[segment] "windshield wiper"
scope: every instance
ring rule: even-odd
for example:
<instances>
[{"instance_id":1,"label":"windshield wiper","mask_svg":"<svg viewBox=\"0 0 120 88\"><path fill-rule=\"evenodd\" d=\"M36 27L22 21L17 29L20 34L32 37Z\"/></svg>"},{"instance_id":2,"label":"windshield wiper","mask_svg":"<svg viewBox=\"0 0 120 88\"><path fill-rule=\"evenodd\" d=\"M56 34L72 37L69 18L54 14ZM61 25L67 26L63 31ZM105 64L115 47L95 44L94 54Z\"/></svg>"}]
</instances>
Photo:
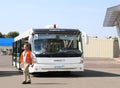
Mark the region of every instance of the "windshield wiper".
<instances>
[{"instance_id":1,"label":"windshield wiper","mask_svg":"<svg viewBox=\"0 0 120 88\"><path fill-rule=\"evenodd\" d=\"M67 54L74 55L72 54L76 55L80 55L81 57L82 54L83 53L78 50L61 50L59 53Z\"/></svg>"},{"instance_id":2,"label":"windshield wiper","mask_svg":"<svg viewBox=\"0 0 120 88\"><path fill-rule=\"evenodd\" d=\"M83 53L78 50L63 50L61 51L52 53L46 52L41 53L37 54L36 53L36 57L80 57L82 54Z\"/></svg>"}]
</instances>

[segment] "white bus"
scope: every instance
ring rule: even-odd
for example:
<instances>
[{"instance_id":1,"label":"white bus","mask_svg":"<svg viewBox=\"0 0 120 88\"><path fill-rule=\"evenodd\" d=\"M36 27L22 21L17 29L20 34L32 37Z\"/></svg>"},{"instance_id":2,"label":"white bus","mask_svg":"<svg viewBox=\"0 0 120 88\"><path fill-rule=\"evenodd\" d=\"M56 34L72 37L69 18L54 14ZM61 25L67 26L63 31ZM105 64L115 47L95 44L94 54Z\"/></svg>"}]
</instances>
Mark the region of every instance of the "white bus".
<instances>
[{"instance_id":1,"label":"white bus","mask_svg":"<svg viewBox=\"0 0 120 88\"><path fill-rule=\"evenodd\" d=\"M79 29L74 29L56 28L43 28L41 29L31 29L23 33L16 37L15 37L13 45L13 50L12 65L20 69L20 63L19 61L20 55L23 49L23 46L24 42L28 42L30 46L31 50L35 55L35 60L33 68L32 66L29 67L29 71L30 73L43 72L52 72L57 71L61 72L66 71L84 71L84 64L83 53L82 38L82 34Z\"/></svg>"}]
</instances>

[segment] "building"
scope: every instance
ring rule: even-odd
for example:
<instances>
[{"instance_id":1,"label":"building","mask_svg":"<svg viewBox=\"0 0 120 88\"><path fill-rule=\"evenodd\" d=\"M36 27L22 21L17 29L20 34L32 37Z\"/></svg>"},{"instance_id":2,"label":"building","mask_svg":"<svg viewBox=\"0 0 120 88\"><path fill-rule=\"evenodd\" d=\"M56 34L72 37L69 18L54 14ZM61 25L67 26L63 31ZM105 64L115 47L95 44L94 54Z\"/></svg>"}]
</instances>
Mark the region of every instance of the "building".
<instances>
[{"instance_id":1,"label":"building","mask_svg":"<svg viewBox=\"0 0 120 88\"><path fill-rule=\"evenodd\" d=\"M0 38L0 54L3 55L10 54L12 51L12 45L14 41L14 38Z\"/></svg>"},{"instance_id":2,"label":"building","mask_svg":"<svg viewBox=\"0 0 120 88\"><path fill-rule=\"evenodd\" d=\"M118 40L114 38L97 38L89 37L89 43L87 44L85 44L85 41L83 37L83 47L84 55L85 57L94 58L118 58L119 56L119 49Z\"/></svg>"}]
</instances>

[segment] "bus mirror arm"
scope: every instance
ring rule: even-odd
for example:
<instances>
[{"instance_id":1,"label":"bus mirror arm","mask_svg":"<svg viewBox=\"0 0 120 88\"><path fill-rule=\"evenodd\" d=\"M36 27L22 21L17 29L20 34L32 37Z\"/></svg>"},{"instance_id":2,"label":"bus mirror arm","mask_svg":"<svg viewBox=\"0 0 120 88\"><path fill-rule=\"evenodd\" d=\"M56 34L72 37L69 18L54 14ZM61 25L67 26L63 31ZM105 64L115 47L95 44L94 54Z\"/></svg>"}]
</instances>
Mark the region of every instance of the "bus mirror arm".
<instances>
[{"instance_id":1,"label":"bus mirror arm","mask_svg":"<svg viewBox=\"0 0 120 88\"><path fill-rule=\"evenodd\" d=\"M85 44L88 44L89 43L88 39L89 41L88 35L84 32L82 32L82 36L84 36L85 42Z\"/></svg>"},{"instance_id":2,"label":"bus mirror arm","mask_svg":"<svg viewBox=\"0 0 120 88\"><path fill-rule=\"evenodd\" d=\"M29 36L28 43L31 43L32 41L32 39L33 35L31 33Z\"/></svg>"}]
</instances>

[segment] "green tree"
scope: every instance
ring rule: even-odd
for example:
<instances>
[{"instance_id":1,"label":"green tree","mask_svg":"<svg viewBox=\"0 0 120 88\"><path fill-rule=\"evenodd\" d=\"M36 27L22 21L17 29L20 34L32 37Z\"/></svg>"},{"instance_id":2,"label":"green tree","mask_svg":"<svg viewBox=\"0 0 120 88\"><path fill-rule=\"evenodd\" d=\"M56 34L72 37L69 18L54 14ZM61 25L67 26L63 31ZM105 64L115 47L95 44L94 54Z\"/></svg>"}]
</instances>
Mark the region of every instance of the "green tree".
<instances>
[{"instance_id":1,"label":"green tree","mask_svg":"<svg viewBox=\"0 0 120 88\"><path fill-rule=\"evenodd\" d=\"M2 38L2 33L0 31L0 38Z\"/></svg>"},{"instance_id":2,"label":"green tree","mask_svg":"<svg viewBox=\"0 0 120 88\"><path fill-rule=\"evenodd\" d=\"M19 35L19 33L17 32L9 32L6 36L6 38L13 38Z\"/></svg>"},{"instance_id":3,"label":"green tree","mask_svg":"<svg viewBox=\"0 0 120 88\"><path fill-rule=\"evenodd\" d=\"M0 31L0 38L4 38L5 34L4 36Z\"/></svg>"}]
</instances>

